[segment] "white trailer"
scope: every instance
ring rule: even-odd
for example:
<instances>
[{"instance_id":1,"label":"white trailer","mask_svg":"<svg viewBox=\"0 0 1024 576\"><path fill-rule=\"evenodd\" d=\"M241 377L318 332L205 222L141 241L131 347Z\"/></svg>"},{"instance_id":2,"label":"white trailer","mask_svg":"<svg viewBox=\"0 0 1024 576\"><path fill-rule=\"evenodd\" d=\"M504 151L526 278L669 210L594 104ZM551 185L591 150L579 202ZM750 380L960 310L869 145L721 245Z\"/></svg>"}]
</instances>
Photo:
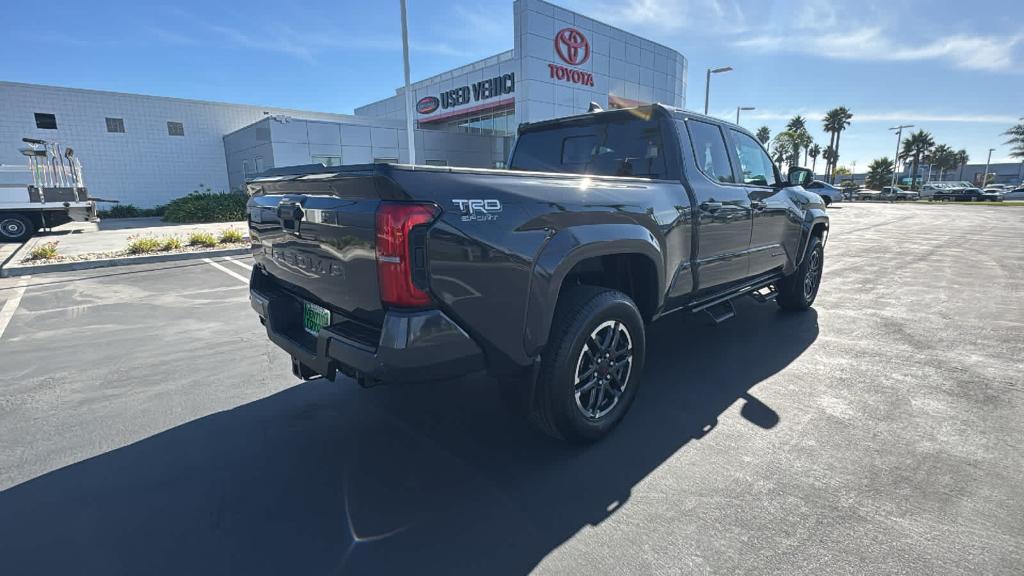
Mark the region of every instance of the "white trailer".
<instances>
[{"instance_id":1,"label":"white trailer","mask_svg":"<svg viewBox=\"0 0 1024 576\"><path fill-rule=\"evenodd\" d=\"M80 162L71 148L62 149L59 143L27 138L22 139L28 146L19 150L27 158L27 166L16 167L0 165L0 241L25 241L39 230L52 228L71 221L97 221L96 202L90 198L85 185Z\"/></svg>"}]
</instances>

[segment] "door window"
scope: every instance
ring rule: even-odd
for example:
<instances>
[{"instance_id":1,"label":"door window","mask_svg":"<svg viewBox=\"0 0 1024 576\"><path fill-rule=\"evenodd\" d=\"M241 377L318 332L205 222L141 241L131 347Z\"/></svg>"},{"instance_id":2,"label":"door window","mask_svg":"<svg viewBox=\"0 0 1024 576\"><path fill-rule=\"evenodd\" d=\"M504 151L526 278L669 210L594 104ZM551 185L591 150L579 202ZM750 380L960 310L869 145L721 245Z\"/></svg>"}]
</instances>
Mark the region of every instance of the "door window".
<instances>
[{"instance_id":1,"label":"door window","mask_svg":"<svg viewBox=\"0 0 1024 576\"><path fill-rule=\"evenodd\" d=\"M753 138L739 131L732 130L732 136L735 143L736 153L740 162L744 183L756 185L771 186L777 183L772 162L761 146Z\"/></svg>"},{"instance_id":2,"label":"door window","mask_svg":"<svg viewBox=\"0 0 1024 576\"><path fill-rule=\"evenodd\" d=\"M691 138L696 162L699 169L709 178L717 182L728 183L735 182L732 168L724 138L720 128L716 125L690 119L686 124Z\"/></svg>"}]
</instances>

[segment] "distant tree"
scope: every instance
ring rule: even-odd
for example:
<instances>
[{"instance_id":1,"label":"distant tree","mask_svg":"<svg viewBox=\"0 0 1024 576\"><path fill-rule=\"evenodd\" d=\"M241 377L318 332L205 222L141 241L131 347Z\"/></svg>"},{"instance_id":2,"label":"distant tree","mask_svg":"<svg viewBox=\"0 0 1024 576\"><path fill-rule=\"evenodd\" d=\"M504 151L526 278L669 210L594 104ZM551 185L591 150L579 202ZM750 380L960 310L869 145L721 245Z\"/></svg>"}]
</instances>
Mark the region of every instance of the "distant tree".
<instances>
[{"instance_id":1,"label":"distant tree","mask_svg":"<svg viewBox=\"0 0 1024 576\"><path fill-rule=\"evenodd\" d=\"M850 169L844 166L836 167L833 173L834 176L849 176L853 174Z\"/></svg>"},{"instance_id":2,"label":"distant tree","mask_svg":"<svg viewBox=\"0 0 1024 576\"><path fill-rule=\"evenodd\" d=\"M878 189L891 184L894 170L894 162L885 156L874 160L869 164L865 183L869 188Z\"/></svg>"},{"instance_id":3,"label":"distant tree","mask_svg":"<svg viewBox=\"0 0 1024 576\"><path fill-rule=\"evenodd\" d=\"M771 134L770 129L766 126L761 126L756 133L756 138L760 141L762 145L766 145L771 138Z\"/></svg>"},{"instance_id":4,"label":"distant tree","mask_svg":"<svg viewBox=\"0 0 1024 576\"><path fill-rule=\"evenodd\" d=\"M815 143L808 150L808 154L812 160L812 174L815 170L817 157L819 157L822 151L821 146Z\"/></svg>"},{"instance_id":5,"label":"distant tree","mask_svg":"<svg viewBox=\"0 0 1024 576\"><path fill-rule=\"evenodd\" d=\"M850 125L853 115L846 107L841 106L828 111L823 119L823 123L824 131L831 135L830 146L833 151L830 162L831 170L827 165L826 174L830 182L834 182L834 176L833 172L839 158L839 145L841 132L845 130Z\"/></svg>"},{"instance_id":6,"label":"distant tree","mask_svg":"<svg viewBox=\"0 0 1024 576\"><path fill-rule=\"evenodd\" d=\"M830 167L832 163L835 159L835 152L833 147L831 144L822 151L822 156L826 163L826 170L825 179L828 180L830 176Z\"/></svg>"},{"instance_id":7,"label":"distant tree","mask_svg":"<svg viewBox=\"0 0 1024 576\"><path fill-rule=\"evenodd\" d=\"M935 147L931 152L930 157L933 168L938 168L939 172L938 179L942 182L944 172L955 167L957 162L957 153L949 146L943 144Z\"/></svg>"},{"instance_id":8,"label":"distant tree","mask_svg":"<svg viewBox=\"0 0 1024 576\"><path fill-rule=\"evenodd\" d=\"M1011 137L1004 143L1011 146L1010 156L1014 158L1020 158L1024 161L1024 117L1022 117L1018 123L1002 134Z\"/></svg>"},{"instance_id":9,"label":"distant tree","mask_svg":"<svg viewBox=\"0 0 1024 576\"><path fill-rule=\"evenodd\" d=\"M963 170L965 166L970 159L969 155L965 149L961 149L956 152L956 162L959 167L958 181L963 179Z\"/></svg>"},{"instance_id":10,"label":"distant tree","mask_svg":"<svg viewBox=\"0 0 1024 576\"><path fill-rule=\"evenodd\" d=\"M790 119L786 126L786 130L794 132L806 131L806 119L800 115L796 115Z\"/></svg>"},{"instance_id":11,"label":"distant tree","mask_svg":"<svg viewBox=\"0 0 1024 576\"><path fill-rule=\"evenodd\" d=\"M781 158L779 165L781 171L782 163L786 163L790 166L795 166L794 156L798 157L799 153L800 139L799 135L788 130L784 131L777 133L773 141L773 146L776 158Z\"/></svg>"},{"instance_id":12,"label":"distant tree","mask_svg":"<svg viewBox=\"0 0 1024 576\"><path fill-rule=\"evenodd\" d=\"M922 130L918 130L903 140L900 156L903 160L911 159L911 175L912 189L917 180L917 174L921 159L929 155L934 147L935 143L933 138L929 133Z\"/></svg>"}]
</instances>

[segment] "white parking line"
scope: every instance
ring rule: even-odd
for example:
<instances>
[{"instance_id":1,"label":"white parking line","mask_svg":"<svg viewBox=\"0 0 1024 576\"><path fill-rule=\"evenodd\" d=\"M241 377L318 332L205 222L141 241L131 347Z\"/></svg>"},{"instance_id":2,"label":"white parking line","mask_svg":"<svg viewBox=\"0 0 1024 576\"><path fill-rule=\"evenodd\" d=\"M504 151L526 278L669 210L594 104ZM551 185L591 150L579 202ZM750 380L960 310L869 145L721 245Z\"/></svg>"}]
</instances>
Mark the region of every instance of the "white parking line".
<instances>
[{"instance_id":1,"label":"white parking line","mask_svg":"<svg viewBox=\"0 0 1024 576\"><path fill-rule=\"evenodd\" d=\"M237 265L251 272L253 267L251 265L241 261L242 260L237 260L231 257L227 257L227 261Z\"/></svg>"},{"instance_id":2,"label":"white parking line","mask_svg":"<svg viewBox=\"0 0 1024 576\"><path fill-rule=\"evenodd\" d=\"M13 290L11 297L5 302L0 312L0 337L1 339L17 308L20 304L23 295L31 277L29 274L21 278L16 286Z\"/></svg>"},{"instance_id":3,"label":"white parking line","mask_svg":"<svg viewBox=\"0 0 1024 576\"><path fill-rule=\"evenodd\" d=\"M214 267L231 276L241 281L246 284L250 283L248 278L234 271L229 269L214 261L208 258L202 259L207 263Z\"/></svg>"}]
</instances>

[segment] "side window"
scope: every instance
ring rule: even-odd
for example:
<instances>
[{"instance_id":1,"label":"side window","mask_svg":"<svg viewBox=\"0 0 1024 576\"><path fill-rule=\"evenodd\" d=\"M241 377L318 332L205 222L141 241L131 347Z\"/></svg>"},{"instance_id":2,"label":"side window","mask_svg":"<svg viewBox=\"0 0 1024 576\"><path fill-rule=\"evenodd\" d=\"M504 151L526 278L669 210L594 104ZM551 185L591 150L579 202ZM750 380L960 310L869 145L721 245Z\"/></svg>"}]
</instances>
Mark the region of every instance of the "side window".
<instances>
[{"instance_id":1,"label":"side window","mask_svg":"<svg viewBox=\"0 0 1024 576\"><path fill-rule=\"evenodd\" d=\"M651 178L665 178L667 171L662 145L660 124L656 121L643 121L631 117L577 125L553 126L547 129L524 132L518 139L511 164L512 169Z\"/></svg>"},{"instance_id":2,"label":"side window","mask_svg":"<svg viewBox=\"0 0 1024 576\"><path fill-rule=\"evenodd\" d=\"M718 182L731 183L735 181L732 168L724 138L720 128L716 125L689 119L686 123L694 150L695 159L698 167L707 177Z\"/></svg>"},{"instance_id":3,"label":"side window","mask_svg":"<svg viewBox=\"0 0 1024 576\"><path fill-rule=\"evenodd\" d=\"M754 139L743 133L732 129L732 136L736 146L736 152L740 162L744 183L759 185L771 186L777 183L772 162L763 149Z\"/></svg>"}]
</instances>

